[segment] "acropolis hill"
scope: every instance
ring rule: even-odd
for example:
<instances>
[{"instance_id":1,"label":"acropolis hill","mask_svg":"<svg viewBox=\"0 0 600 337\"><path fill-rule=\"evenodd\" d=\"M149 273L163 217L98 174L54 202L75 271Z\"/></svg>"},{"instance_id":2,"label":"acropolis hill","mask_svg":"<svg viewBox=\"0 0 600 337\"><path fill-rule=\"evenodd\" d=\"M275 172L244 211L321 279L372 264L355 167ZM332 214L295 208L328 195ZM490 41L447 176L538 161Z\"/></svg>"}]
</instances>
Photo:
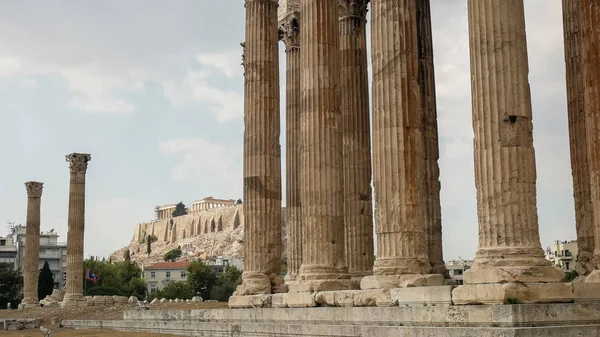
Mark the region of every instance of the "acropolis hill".
<instances>
[{"instance_id":1,"label":"acropolis hill","mask_svg":"<svg viewBox=\"0 0 600 337\"><path fill-rule=\"evenodd\" d=\"M153 221L136 224L133 228L133 237L129 245L118 250L110 255L112 261L124 261L125 251L129 248L132 261L147 265L162 261L165 253L180 246L183 253L181 260L203 259L218 256L224 256L230 258L243 258L244 216L242 205L234 205L235 200L223 200L209 197L193 203L188 209L188 215L170 218L175 208L174 204L155 207L157 219ZM158 240L152 243L150 257L146 253L148 235L155 235ZM285 229L283 229L282 240L285 241Z\"/></svg>"}]
</instances>

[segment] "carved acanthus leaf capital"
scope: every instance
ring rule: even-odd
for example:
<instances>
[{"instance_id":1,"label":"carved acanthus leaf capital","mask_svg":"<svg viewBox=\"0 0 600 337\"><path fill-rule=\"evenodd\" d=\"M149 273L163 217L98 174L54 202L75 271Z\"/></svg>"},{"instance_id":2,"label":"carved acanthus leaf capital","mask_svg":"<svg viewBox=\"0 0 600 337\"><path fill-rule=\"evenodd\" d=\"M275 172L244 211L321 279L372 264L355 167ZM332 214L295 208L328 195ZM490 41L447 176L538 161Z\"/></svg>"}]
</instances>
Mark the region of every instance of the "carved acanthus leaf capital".
<instances>
[{"instance_id":1,"label":"carved acanthus leaf capital","mask_svg":"<svg viewBox=\"0 0 600 337\"><path fill-rule=\"evenodd\" d=\"M279 37L285 44L287 50L300 47L300 30L299 15L290 15L285 21L280 24L279 29Z\"/></svg>"},{"instance_id":2,"label":"carved acanthus leaf capital","mask_svg":"<svg viewBox=\"0 0 600 337\"><path fill-rule=\"evenodd\" d=\"M41 182L30 181L25 183L26 188L28 197L35 198L41 198L43 187L43 183Z\"/></svg>"},{"instance_id":3,"label":"carved acanthus leaf capital","mask_svg":"<svg viewBox=\"0 0 600 337\"><path fill-rule=\"evenodd\" d=\"M77 172L81 172L85 173L87 169L87 165L88 163L91 159L91 154L73 153L66 156L66 161L69 162L70 166L70 171L73 173Z\"/></svg>"},{"instance_id":4,"label":"carved acanthus leaf capital","mask_svg":"<svg viewBox=\"0 0 600 337\"><path fill-rule=\"evenodd\" d=\"M340 19L349 17L353 17L362 19L366 19L367 10L367 6L370 0L338 0L339 6L339 15Z\"/></svg>"}]
</instances>

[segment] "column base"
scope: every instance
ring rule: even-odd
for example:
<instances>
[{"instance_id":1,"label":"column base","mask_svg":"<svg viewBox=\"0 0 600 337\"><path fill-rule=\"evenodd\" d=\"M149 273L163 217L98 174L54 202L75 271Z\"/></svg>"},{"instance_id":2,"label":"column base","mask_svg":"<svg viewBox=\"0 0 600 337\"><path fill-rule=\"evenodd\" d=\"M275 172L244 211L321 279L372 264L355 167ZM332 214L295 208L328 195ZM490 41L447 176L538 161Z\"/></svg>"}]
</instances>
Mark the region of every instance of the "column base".
<instances>
[{"instance_id":1,"label":"column base","mask_svg":"<svg viewBox=\"0 0 600 337\"><path fill-rule=\"evenodd\" d=\"M24 298L21 302L19 306L19 308L23 308L27 309L28 308L32 308L41 307L37 298Z\"/></svg>"},{"instance_id":2,"label":"column base","mask_svg":"<svg viewBox=\"0 0 600 337\"><path fill-rule=\"evenodd\" d=\"M360 289L382 289L403 288L410 287L433 286L440 286L444 285L444 277L439 274L406 274L402 275L375 275L363 277L360 283Z\"/></svg>"},{"instance_id":3,"label":"column base","mask_svg":"<svg viewBox=\"0 0 600 337\"><path fill-rule=\"evenodd\" d=\"M62 307L83 307L87 306L87 301L83 294L66 294L61 304Z\"/></svg>"},{"instance_id":4,"label":"column base","mask_svg":"<svg viewBox=\"0 0 600 337\"><path fill-rule=\"evenodd\" d=\"M373 275L401 275L405 274L420 275L428 274L431 269L431 265L427 259L413 258L377 258L374 263L373 270Z\"/></svg>"},{"instance_id":5,"label":"column base","mask_svg":"<svg viewBox=\"0 0 600 337\"><path fill-rule=\"evenodd\" d=\"M472 268L465 272L463 278L465 284L486 284L509 283L515 282L518 283L552 283L561 282L564 278L564 274L561 269L551 266L493 266L479 265L475 264Z\"/></svg>"},{"instance_id":6,"label":"column base","mask_svg":"<svg viewBox=\"0 0 600 337\"><path fill-rule=\"evenodd\" d=\"M242 284L237 287L234 296L262 295L263 294L282 293L287 292L288 287L284 282L279 275L273 274L269 276L263 273L255 272L244 272L242 275Z\"/></svg>"},{"instance_id":7,"label":"column base","mask_svg":"<svg viewBox=\"0 0 600 337\"><path fill-rule=\"evenodd\" d=\"M286 274L286 276L284 278L284 282L285 284L289 284L295 282L297 280L298 276L297 274Z\"/></svg>"},{"instance_id":8,"label":"column base","mask_svg":"<svg viewBox=\"0 0 600 337\"><path fill-rule=\"evenodd\" d=\"M372 270L366 271L350 270L349 273L351 277L351 279L360 282L360 280L364 277L373 275Z\"/></svg>"},{"instance_id":9,"label":"column base","mask_svg":"<svg viewBox=\"0 0 600 337\"><path fill-rule=\"evenodd\" d=\"M523 304L546 303L569 303L574 301L574 295L573 284L569 283L506 283L502 284L473 284L458 286L452 292L452 302L456 305L506 304Z\"/></svg>"},{"instance_id":10,"label":"column base","mask_svg":"<svg viewBox=\"0 0 600 337\"><path fill-rule=\"evenodd\" d=\"M355 280L349 279L326 279L324 280L299 280L293 283L289 284L289 288L288 293L313 293L323 291L352 290L359 289L359 282Z\"/></svg>"}]
</instances>

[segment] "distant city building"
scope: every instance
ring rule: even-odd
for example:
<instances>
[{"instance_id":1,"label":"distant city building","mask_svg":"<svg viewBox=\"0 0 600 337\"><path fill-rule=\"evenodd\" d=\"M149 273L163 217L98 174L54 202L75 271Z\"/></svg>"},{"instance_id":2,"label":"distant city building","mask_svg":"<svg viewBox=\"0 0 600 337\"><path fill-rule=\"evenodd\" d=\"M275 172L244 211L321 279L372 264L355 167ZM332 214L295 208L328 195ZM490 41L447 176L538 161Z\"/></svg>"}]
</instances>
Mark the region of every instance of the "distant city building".
<instances>
[{"instance_id":1,"label":"distant city building","mask_svg":"<svg viewBox=\"0 0 600 337\"><path fill-rule=\"evenodd\" d=\"M53 230L40 233L39 262L39 268L40 270L47 261L54 277L54 287L57 289L64 289L66 281L66 257L67 247L66 243L58 242L59 235ZM15 225L11 227L11 232L4 238L0 238L0 262L10 263L15 270L24 268L25 249L26 241L26 226L22 225Z\"/></svg>"},{"instance_id":2,"label":"distant city building","mask_svg":"<svg viewBox=\"0 0 600 337\"><path fill-rule=\"evenodd\" d=\"M187 272L186 270L190 263L191 262L186 261L180 262L167 262L154 264L147 267L143 267L143 276L147 284L148 293L152 294L158 290L162 289L172 282L177 281L187 281Z\"/></svg>"},{"instance_id":3,"label":"distant city building","mask_svg":"<svg viewBox=\"0 0 600 337\"><path fill-rule=\"evenodd\" d=\"M446 267L448 270L451 277L456 283L458 285L463 285L463 275L465 271L469 269L474 262L473 260L451 260L446 263Z\"/></svg>"},{"instance_id":4,"label":"distant city building","mask_svg":"<svg viewBox=\"0 0 600 337\"><path fill-rule=\"evenodd\" d=\"M553 247L547 247L546 252L546 259L552 262L554 266L560 268L565 271L573 270L574 264L575 264L578 252L577 240L565 241L555 240Z\"/></svg>"}]
</instances>

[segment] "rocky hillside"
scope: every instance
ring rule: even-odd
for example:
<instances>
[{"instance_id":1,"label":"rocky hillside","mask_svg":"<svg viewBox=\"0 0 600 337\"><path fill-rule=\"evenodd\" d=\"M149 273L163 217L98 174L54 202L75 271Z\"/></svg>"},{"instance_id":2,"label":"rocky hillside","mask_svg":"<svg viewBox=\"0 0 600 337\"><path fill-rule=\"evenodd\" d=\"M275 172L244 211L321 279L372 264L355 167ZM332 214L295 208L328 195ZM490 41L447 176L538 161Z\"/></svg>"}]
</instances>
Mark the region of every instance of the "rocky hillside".
<instances>
[{"instance_id":1,"label":"rocky hillside","mask_svg":"<svg viewBox=\"0 0 600 337\"><path fill-rule=\"evenodd\" d=\"M112 261L123 261L127 249L129 249L131 258L134 262L142 263L146 266L163 261L163 257L165 253L180 246L183 253L181 260L192 260L198 258L204 259L209 257L222 256L229 258L243 258L244 221L243 206L234 206L210 209L174 218L172 226L169 219L163 219L135 225L133 238L129 245L111 254ZM146 241L149 234L157 240L151 243L151 253L149 257L146 253L147 246ZM284 246L284 253L286 244L285 226L282 222L282 239ZM285 219L285 209L283 209L282 218Z\"/></svg>"}]
</instances>

